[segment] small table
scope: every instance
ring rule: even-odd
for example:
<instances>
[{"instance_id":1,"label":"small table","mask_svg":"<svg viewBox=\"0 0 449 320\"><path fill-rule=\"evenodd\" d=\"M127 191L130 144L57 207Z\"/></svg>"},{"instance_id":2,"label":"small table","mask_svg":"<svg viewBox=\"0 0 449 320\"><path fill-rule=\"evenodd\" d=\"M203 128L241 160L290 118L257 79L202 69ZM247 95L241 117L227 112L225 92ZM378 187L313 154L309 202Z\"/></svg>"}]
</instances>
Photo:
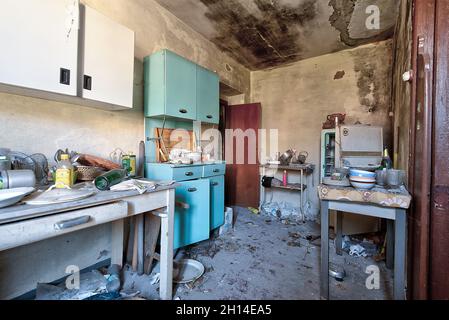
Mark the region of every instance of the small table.
<instances>
[{"instance_id":1,"label":"small table","mask_svg":"<svg viewBox=\"0 0 449 320\"><path fill-rule=\"evenodd\" d=\"M337 211L336 240L336 248L337 254L341 254L342 240L342 221L344 212L387 219L387 267L392 267L394 263L394 300L405 300L405 295L406 233L406 210L410 207L411 196L403 186L401 189L390 190L378 187L371 190L360 190L349 187L340 187L321 185L317 187L321 204L321 285L320 290L322 299L329 299L329 210L333 210Z\"/></svg>"}]
</instances>

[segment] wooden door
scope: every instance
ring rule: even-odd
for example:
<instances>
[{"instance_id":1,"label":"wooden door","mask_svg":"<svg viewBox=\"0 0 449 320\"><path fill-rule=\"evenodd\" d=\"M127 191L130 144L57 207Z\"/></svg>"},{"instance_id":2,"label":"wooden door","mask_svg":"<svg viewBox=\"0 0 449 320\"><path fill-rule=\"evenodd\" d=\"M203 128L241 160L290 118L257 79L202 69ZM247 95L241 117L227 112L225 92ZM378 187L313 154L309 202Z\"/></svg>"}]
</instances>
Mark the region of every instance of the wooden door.
<instances>
[{"instance_id":1,"label":"wooden door","mask_svg":"<svg viewBox=\"0 0 449 320\"><path fill-rule=\"evenodd\" d=\"M258 102L257 104L251 104L232 106L227 106L226 111L225 156L227 164L226 183L226 202L227 206L258 207L259 205L260 190L259 183L259 159L258 132L261 126L261 106ZM238 139L232 134L237 132L237 130L248 134L243 143L244 156L240 154ZM251 143L248 137L252 134L256 136L256 143ZM238 158L244 159L243 163L238 163Z\"/></svg>"},{"instance_id":2,"label":"wooden door","mask_svg":"<svg viewBox=\"0 0 449 320\"><path fill-rule=\"evenodd\" d=\"M413 56L412 61L415 78L413 82L410 126L411 130L411 135L409 171L409 189L413 196L412 206L409 212L409 262L408 267L409 297L415 299L427 299L429 290L428 284L429 264L429 240L431 171L431 146L433 90L433 60L434 34L435 0L415 1L413 33Z\"/></svg>"},{"instance_id":3,"label":"wooden door","mask_svg":"<svg viewBox=\"0 0 449 320\"><path fill-rule=\"evenodd\" d=\"M433 119L432 152L432 184L430 204L430 272L429 278L430 294L430 299L449 299L449 274L447 270L449 265L449 143L449 27L449 2L445 0L440 0L436 2L435 43L435 59L434 68L435 72L434 91L435 93Z\"/></svg>"},{"instance_id":4,"label":"wooden door","mask_svg":"<svg viewBox=\"0 0 449 320\"><path fill-rule=\"evenodd\" d=\"M409 299L449 299L449 276L447 272L449 260L449 146L447 142L449 138L449 35L449 2L441 0L422 0L415 2L413 30L414 40L413 67L415 76L412 89L411 138L410 150L409 185L413 198L412 206L409 212L409 260L408 277Z\"/></svg>"}]
</instances>

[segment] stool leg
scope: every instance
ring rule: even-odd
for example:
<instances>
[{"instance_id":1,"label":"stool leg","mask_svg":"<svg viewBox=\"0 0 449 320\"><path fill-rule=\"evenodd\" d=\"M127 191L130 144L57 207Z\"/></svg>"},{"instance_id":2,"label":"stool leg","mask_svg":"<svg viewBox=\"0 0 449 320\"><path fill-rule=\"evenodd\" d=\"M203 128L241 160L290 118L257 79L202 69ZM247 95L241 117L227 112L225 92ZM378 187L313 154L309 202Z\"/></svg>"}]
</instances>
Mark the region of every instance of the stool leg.
<instances>
[{"instance_id":1,"label":"stool leg","mask_svg":"<svg viewBox=\"0 0 449 320\"><path fill-rule=\"evenodd\" d=\"M329 300L329 214L328 210L329 206L328 201L321 201L321 276L320 278L321 282L320 291L321 299Z\"/></svg>"},{"instance_id":2,"label":"stool leg","mask_svg":"<svg viewBox=\"0 0 449 320\"><path fill-rule=\"evenodd\" d=\"M394 280L394 296L395 300L405 300L405 282L406 244L406 211L402 209L396 209L395 232L395 257Z\"/></svg>"},{"instance_id":3,"label":"stool leg","mask_svg":"<svg viewBox=\"0 0 449 320\"><path fill-rule=\"evenodd\" d=\"M337 210L336 234L336 243L335 241L336 251L337 255L342 255L342 236L343 216L343 212Z\"/></svg>"}]
</instances>

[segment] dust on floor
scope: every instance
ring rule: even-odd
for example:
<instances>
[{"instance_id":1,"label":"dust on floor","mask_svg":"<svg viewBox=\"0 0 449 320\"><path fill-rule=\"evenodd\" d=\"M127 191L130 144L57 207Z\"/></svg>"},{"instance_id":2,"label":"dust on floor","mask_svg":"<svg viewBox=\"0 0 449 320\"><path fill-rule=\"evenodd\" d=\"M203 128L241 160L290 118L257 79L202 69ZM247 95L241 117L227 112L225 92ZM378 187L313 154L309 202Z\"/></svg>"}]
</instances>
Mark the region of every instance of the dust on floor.
<instances>
[{"instance_id":1,"label":"dust on floor","mask_svg":"<svg viewBox=\"0 0 449 320\"><path fill-rule=\"evenodd\" d=\"M320 240L310 241L310 236L315 237L320 234L319 225L312 222L296 224L285 224L274 218L261 215L255 215L242 208L236 208L237 218L233 232L201 243L182 250L178 253L177 258L191 258L200 261L205 267L206 271L202 278L192 284L175 286L174 298L185 300L264 300L268 299L281 300L310 300L319 299ZM393 274L391 270L386 269L384 262L378 264L371 258L353 257L345 253L341 256L336 256L333 240L330 244L330 261L346 270L346 277L342 283L330 278L330 299L352 299L373 300L392 299ZM155 276L139 276L127 268L124 273L123 292L140 292L139 296L148 299L158 299L158 284L150 284ZM380 289L368 290L365 282L369 276L366 272L367 267L372 265L378 266L380 270ZM156 267L154 272L159 272Z\"/></svg>"}]
</instances>

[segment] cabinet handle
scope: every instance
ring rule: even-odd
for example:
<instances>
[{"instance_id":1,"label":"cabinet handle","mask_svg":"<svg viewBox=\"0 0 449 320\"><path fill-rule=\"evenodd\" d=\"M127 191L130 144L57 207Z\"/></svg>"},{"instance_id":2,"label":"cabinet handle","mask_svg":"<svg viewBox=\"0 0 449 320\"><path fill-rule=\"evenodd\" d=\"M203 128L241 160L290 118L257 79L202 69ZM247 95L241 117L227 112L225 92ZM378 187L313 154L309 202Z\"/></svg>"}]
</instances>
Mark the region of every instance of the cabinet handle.
<instances>
[{"instance_id":1,"label":"cabinet handle","mask_svg":"<svg viewBox=\"0 0 449 320\"><path fill-rule=\"evenodd\" d=\"M92 90L92 77L87 75L84 75L84 81L83 88L90 91Z\"/></svg>"},{"instance_id":2,"label":"cabinet handle","mask_svg":"<svg viewBox=\"0 0 449 320\"><path fill-rule=\"evenodd\" d=\"M179 112L183 114L187 114L188 113L187 109L180 109Z\"/></svg>"},{"instance_id":3,"label":"cabinet handle","mask_svg":"<svg viewBox=\"0 0 449 320\"><path fill-rule=\"evenodd\" d=\"M208 120L209 119L213 119L213 116L211 115L207 115Z\"/></svg>"},{"instance_id":4,"label":"cabinet handle","mask_svg":"<svg viewBox=\"0 0 449 320\"><path fill-rule=\"evenodd\" d=\"M185 175L188 176L192 176L195 174L192 172L186 172Z\"/></svg>"},{"instance_id":5,"label":"cabinet handle","mask_svg":"<svg viewBox=\"0 0 449 320\"><path fill-rule=\"evenodd\" d=\"M214 173L218 173L221 171L218 169L214 169L213 171Z\"/></svg>"},{"instance_id":6,"label":"cabinet handle","mask_svg":"<svg viewBox=\"0 0 449 320\"><path fill-rule=\"evenodd\" d=\"M220 184L218 182L214 182L213 181L212 186L217 186Z\"/></svg>"},{"instance_id":7,"label":"cabinet handle","mask_svg":"<svg viewBox=\"0 0 449 320\"><path fill-rule=\"evenodd\" d=\"M70 69L60 68L60 84L66 85L70 85Z\"/></svg>"},{"instance_id":8,"label":"cabinet handle","mask_svg":"<svg viewBox=\"0 0 449 320\"><path fill-rule=\"evenodd\" d=\"M54 226L55 230L63 230L71 228L88 223L90 221L91 217L89 216L81 216L83 217L79 217L69 220L57 222Z\"/></svg>"},{"instance_id":9,"label":"cabinet handle","mask_svg":"<svg viewBox=\"0 0 449 320\"><path fill-rule=\"evenodd\" d=\"M188 192L192 193L197 191L197 188L190 188L189 187Z\"/></svg>"}]
</instances>

